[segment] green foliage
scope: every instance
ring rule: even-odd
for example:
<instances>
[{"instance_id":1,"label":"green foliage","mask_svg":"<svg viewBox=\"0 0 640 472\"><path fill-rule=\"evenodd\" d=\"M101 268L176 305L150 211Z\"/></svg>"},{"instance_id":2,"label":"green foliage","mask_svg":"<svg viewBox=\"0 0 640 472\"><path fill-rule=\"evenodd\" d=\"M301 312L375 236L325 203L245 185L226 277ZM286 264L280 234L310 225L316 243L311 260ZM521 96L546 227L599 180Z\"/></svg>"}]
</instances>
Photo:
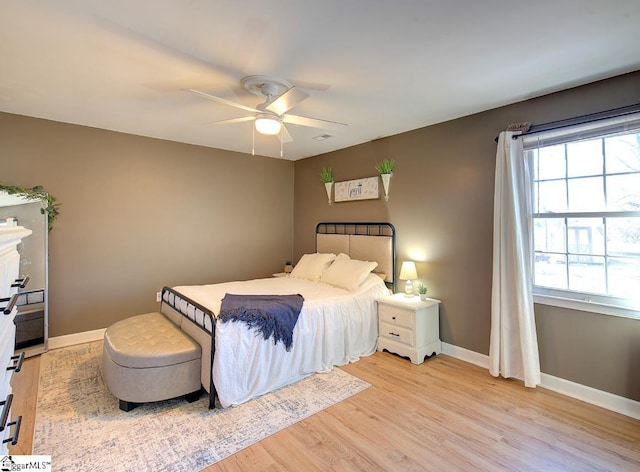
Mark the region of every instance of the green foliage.
<instances>
[{"instance_id":1,"label":"green foliage","mask_svg":"<svg viewBox=\"0 0 640 472\"><path fill-rule=\"evenodd\" d=\"M417 292L420 294L427 294L428 289L427 288L426 286L420 283L417 287Z\"/></svg>"},{"instance_id":2,"label":"green foliage","mask_svg":"<svg viewBox=\"0 0 640 472\"><path fill-rule=\"evenodd\" d=\"M391 174L397 162L393 159L384 159L383 161L375 166L375 169L381 174Z\"/></svg>"},{"instance_id":3,"label":"green foliage","mask_svg":"<svg viewBox=\"0 0 640 472\"><path fill-rule=\"evenodd\" d=\"M59 214L60 203L57 202L55 197L44 191L42 186L36 186L30 189L26 189L21 187L6 185L0 183L0 191L4 191L9 194L18 196L32 201L42 200L46 202L46 207L41 210L42 212L47 214L48 222L48 230L51 231L54 222Z\"/></svg>"},{"instance_id":4,"label":"green foliage","mask_svg":"<svg viewBox=\"0 0 640 472\"><path fill-rule=\"evenodd\" d=\"M332 169L331 167L327 167L322 169L322 171L320 175L321 176L321 180L325 183L333 182Z\"/></svg>"}]
</instances>

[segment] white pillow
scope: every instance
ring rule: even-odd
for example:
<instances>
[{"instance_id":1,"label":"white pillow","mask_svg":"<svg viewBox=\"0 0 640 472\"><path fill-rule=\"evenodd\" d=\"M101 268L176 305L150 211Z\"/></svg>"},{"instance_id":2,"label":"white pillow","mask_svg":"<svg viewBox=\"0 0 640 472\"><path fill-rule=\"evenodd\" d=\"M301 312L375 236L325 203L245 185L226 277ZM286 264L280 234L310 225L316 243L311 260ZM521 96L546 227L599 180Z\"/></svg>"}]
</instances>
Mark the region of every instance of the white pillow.
<instances>
[{"instance_id":1,"label":"white pillow","mask_svg":"<svg viewBox=\"0 0 640 472\"><path fill-rule=\"evenodd\" d=\"M344 253L339 253L335 259L336 260L340 261L341 260L349 260L351 259L350 256Z\"/></svg>"},{"instance_id":2,"label":"white pillow","mask_svg":"<svg viewBox=\"0 0 640 472\"><path fill-rule=\"evenodd\" d=\"M326 270L322 274L320 281L337 287L352 291L357 290L371 272L378 266L378 262L370 262L351 259L346 254L340 254Z\"/></svg>"},{"instance_id":3,"label":"white pillow","mask_svg":"<svg viewBox=\"0 0 640 472\"><path fill-rule=\"evenodd\" d=\"M315 253L311 254L304 254L292 271L290 275L292 277L310 280L316 282L320 281L321 274L333 261L336 257L336 254Z\"/></svg>"}]
</instances>

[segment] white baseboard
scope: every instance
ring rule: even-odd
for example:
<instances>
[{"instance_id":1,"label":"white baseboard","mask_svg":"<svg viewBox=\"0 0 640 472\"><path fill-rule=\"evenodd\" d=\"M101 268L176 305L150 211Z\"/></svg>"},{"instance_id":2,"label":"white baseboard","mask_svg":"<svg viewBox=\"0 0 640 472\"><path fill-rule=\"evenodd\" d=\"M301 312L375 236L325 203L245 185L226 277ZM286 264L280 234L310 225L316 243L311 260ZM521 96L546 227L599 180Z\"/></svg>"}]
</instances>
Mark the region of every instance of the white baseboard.
<instances>
[{"instance_id":1,"label":"white baseboard","mask_svg":"<svg viewBox=\"0 0 640 472\"><path fill-rule=\"evenodd\" d=\"M470 363L484 368L489 369L489 357L485 355L463 348L450 344L442 342L442 353L450 356Z\"/></svg>"},{"instance_id":2,"label":"white baseboard","mask_svg":"<svg viewBox=\"0 0 640 472\"><path fill-rule=\"evenodd\" d=\"M640 402L616 395L587 386L573 382L547 374L541 373L541 385L539 386L571 397L633 418L640 419ZM442 353L484 368L489 369L489 356L485 355L443 342L442 345Z\"/></svg>"},{"instance_id":3,"label":"white baseboard","mask_svg":"<svg viewBox=\"0 0 640 472\"><path fill-rule=\"evenodd\" d=\"M541 386L550 390L599 406L636 419L640 419L640 402L616 395L587 386L542 373L541 376Z\"/></svg>"},{"instance_id":4,"label":"white baseboard","mask_svg":"<svg viewBox=\"0 0 640 472\"><path fill-rule=\"evenodd\" d=\"M49 338L48 343L48 349L56 349L89 342L96 341L103 339L106 328L96 330Z\"/></svg>"}]
</instances>

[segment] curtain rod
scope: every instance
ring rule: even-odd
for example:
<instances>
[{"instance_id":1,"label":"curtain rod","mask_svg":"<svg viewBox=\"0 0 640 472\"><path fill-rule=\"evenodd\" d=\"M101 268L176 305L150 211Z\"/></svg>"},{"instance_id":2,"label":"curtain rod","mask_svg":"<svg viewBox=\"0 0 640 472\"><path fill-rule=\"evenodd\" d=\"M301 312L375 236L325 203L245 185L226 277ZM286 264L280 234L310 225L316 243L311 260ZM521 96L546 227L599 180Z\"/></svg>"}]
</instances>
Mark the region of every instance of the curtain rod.
<instances>
[{"instance_id":1,"label":"curtain rod","mask_svg":"<svg viewBox=\"0 0 640 472\"><path fill-rule=\"evenodd\" d=\"M637 112L640 112L640 103L638 103L604 111L594 113L556 121L546 123L538 125L532 125L529 130L521 134L512 136L512 139L542 132L550 131L576 125L589 123ZM498 142L498 137L496 137L494 142Z\"/></svg>"}]
</instances>

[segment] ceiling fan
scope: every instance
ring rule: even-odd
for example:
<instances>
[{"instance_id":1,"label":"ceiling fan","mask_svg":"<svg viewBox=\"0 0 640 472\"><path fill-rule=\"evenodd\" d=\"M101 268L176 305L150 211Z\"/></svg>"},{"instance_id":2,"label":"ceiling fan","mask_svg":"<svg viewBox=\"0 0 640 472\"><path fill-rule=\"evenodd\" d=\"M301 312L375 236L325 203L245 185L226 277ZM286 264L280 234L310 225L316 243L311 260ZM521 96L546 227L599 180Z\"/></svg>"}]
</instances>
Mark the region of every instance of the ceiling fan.
<instances>
[{"instance_id":1,"label":"ceiling fan","mask_svg":"<svg viewBox=\"0 0 640 472\"><path fill-rule=\"evenodd\" d=\"M277 135L282 143L294 141L284 125L286 123L308 127L332 130L342 129L348 125L341 123L285 113L309 96L309 95L285 80L268 76L258 75L253 75L242 78L240 83L248 92L265 98L265 101L254 108L242 104L218 97L196 89L188 89L192 92L213 101L238 108L251 113L253 115L237 118L211 122L204 124L227 124L254 121L254 130L265 135Z\"/></svg>"}]
</instances>

